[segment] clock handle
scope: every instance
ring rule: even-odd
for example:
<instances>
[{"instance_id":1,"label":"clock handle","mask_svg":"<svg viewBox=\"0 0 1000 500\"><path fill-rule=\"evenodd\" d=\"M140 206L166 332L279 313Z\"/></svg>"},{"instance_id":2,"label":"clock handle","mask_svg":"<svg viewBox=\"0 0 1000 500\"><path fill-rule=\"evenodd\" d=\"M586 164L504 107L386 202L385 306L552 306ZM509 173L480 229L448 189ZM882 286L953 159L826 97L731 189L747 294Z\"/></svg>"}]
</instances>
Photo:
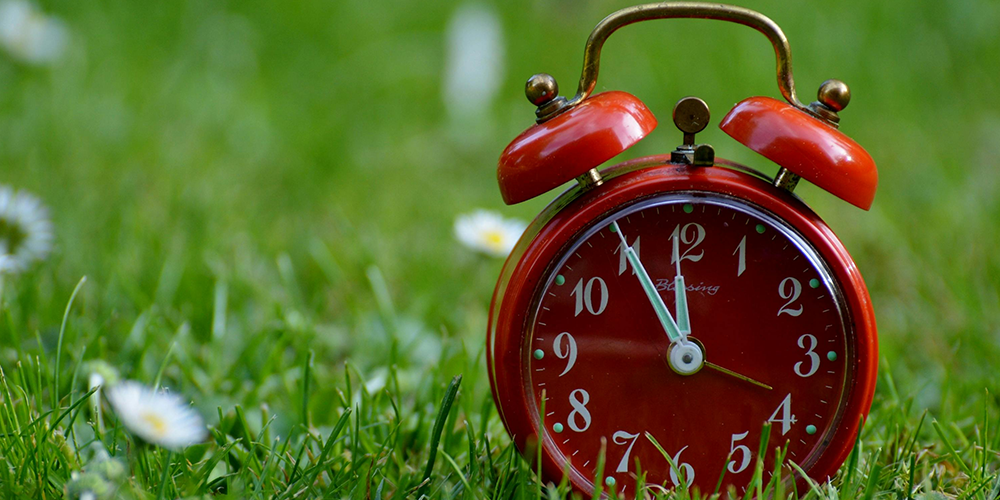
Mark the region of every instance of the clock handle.
<instances>
[{"instance_id":1,"label":"clock handle","mask_svg":"<svg viewBox=\"0 0 1000 500\"><path fill-rule=\"evenodd\" d=\"M536 113L540 123L583 102L594 90L599 72L600 54L605 42L615 31L627 25L647 20L677 18L712 19L731 22L748 26L764 34L772 44L776 53L777 81L780 92L789 103L800 109L807 109L797 98L793 79L790 47L787 39L778 25L769 18L758 12L741 7L720 4L697 2L662 2L635 6L622 9L611 14L598 23L588 38L585 48L583 69L576 95L570 99L560 98L541 103Z\"/></svg>"}]
</instances>

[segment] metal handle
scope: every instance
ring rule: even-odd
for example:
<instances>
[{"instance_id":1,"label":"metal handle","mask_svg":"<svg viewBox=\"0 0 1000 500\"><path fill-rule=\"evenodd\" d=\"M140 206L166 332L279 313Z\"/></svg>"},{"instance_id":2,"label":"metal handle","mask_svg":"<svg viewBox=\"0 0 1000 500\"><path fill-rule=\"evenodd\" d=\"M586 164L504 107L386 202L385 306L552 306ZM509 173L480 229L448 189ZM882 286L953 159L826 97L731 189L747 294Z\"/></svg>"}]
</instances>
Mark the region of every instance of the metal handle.
<instances>
[{"instance_id":1,"label":"metal handle","mask_svg":"<svg viewBox=\"0 0 1000 500\"><path fill-rule=\"evenodd\" d=\"M776 23L762 14L752 10L730 5L696 2L665 2L640 5L622 9L607 16L594 28L585 46L584 63L577 94L566 103L565 108L570 108L580 103L590 95L595 87L599 71L600 53L605 42L612 33L624 26L643 21L657 19L682 18L712 19L732 22L750 27L765 35L772 44L776 53L777 79L780 92L789 103L800 109L807 108L797 100L793 78L790 47L787 38Z\"/></svg>"}]
</instances>

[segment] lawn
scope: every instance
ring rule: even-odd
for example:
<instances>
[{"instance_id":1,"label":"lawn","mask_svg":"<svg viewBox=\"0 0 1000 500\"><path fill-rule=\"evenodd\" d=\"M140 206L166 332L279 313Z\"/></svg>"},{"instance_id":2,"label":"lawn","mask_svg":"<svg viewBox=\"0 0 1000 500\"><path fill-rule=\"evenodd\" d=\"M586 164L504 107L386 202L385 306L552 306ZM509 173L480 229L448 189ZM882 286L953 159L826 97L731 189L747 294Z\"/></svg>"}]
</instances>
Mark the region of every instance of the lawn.
<instances>
[{"instance_id":1,"label":"lawn","mask_svg":"<svg viewBox=\"0 0 1000 500\"><path fill-rule=\"evenodd\" d=\"M70 39L60 60L35 66L3 52L0 64L0 183L36 194L49 208L56 243L50 257L24 273L3 275L0 318L0 495L11 498L85 497L87 488L126 497L343 498L533 498L542 490L529 465L516 454L496 414L485 369L486 310L503 260L479 254L457 243L452 229L456 216L483 207L529 221L555 194L505 208L496 189L495 164L504 146L534 119L522 84L533 72L553 73L570 94L579 73L584 41L596 21L627 2L520 1L484 3L500 22L504 62L495 93L472 115L454 110L464 96L445 91L449 22L462 4L452 1L156 2L46 0L39 8L65 22ZM827 78L844 79L854 91L840 128L868 149L880 167L880 189L871 212L863 212L806 183L797 191L838 233L868 282L879 325L881 369L872 412L852 458L835 481L807 494L827 498L996 498L1000 492L1000 377L1000 73L1000 5L992 0L812 3L765 0L748 5L779 22L791 43L802 100ZM667 152L681 139L666 117L677 98L696 94L713 106L713 124L698 139L714 144L718 155L773 172L773 164L734 142L715 126L730 105L750 95L777 96L772 52L763 37L745 28L702 21L659 21L617 33L606 46L598 89L624 89L643 99L663 125L622 158ZM91 397L88 381L94 370L165 388L191 402L208 426L209 438L176 454L134 439L106 403ZM545 495L565 495L555 484Z\"/></svg>"}]
</instances>

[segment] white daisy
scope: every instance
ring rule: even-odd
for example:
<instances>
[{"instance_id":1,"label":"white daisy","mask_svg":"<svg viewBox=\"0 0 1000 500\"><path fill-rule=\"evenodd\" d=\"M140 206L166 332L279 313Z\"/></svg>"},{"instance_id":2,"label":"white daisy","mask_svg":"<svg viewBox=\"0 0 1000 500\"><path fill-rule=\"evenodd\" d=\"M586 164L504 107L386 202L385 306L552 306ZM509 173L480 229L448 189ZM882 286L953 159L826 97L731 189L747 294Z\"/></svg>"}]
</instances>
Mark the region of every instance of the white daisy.
<instances>
[{"instance_id":1,"label":"white daisy","mask_svg":"<svg viewBox=\"0 0 1000 500\"><path fill-rule=\"evenodd\" d=\"M447 56L444 71L443 100L452 119L476 118L489 109L504 78L504 45L502 28L496 11L487 5L477 4L467 4L458 8L449 22L446 37Z\"/></svg>"},{"instance_id":2,"label":"white daisy","mask_svg":"<svg viewBox=\"0 0 1000 500\"><path fill-rule=\"evenodd\" d=\"M187 404L180 396L163 391L155 391L135 381L126 381L107 389L107 398L122 424L130 431L145 441L175 451L187 446L201 442L207 437L207 431L200 415Z\"/></svg>"},{"instance_id":3,"label":"white daisy","mask_svg":"<svg viewBox=\"0 0 1000 500\"><path fill-rule=\"evenodd\" d=\"M526 225L523 221L516 219L505 219L498 213L485 210L478 210L472 213L459 216L456 220L454 226L455 236L461 243L470 248L497 257L506 257L511 251L525 229Z\"/></svg>"},{"instance_id":4,"label":"white daisy","mask_svg":"<svg viewBox=\"0 0 1000 500\"><path fill-rule=\"evenodd\" d=\"M61 56L68 42L68 34L65 25L59 20L41 13L34 4L23 0L5 0L0 3L0 44L14 56L26 62L37 64L43 64L55 61Z\"/></svg>"},{"instance_id":5,"label":"white daisy","mask_svg":"<svg viewBox=\"0 0 1000 500\"><path fill-rule=\"evenodd\" d=\"M16 273L24 271L34 262L43 260L51 249L53 237L52 226L49 220L47 210L38 198L24 191L18 192L7 186L0 186L0 273Z\"/></svg>"}]
</instances>

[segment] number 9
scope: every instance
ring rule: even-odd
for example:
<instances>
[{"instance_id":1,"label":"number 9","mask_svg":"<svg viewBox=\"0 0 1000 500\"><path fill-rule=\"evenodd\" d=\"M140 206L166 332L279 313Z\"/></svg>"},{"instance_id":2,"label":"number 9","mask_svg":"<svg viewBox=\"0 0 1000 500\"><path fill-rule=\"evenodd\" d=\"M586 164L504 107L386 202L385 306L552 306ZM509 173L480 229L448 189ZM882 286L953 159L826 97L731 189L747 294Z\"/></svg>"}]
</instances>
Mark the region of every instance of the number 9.
<instances>
[{"instance_id":1,"label":"number 9","mask_svg":"<svg viewBox=\"0 0 1000 500\"><path fill-rule=\"evenodd\" d=\"M574 366L577 356L577 345L572 335L567 332L562 332L553 340L553 350L555 355L560 359L568 359L567 365L559 376L561 377L570 371L570 369ZM564 338L566 341L566 350L562 350L562 342Z\"/></svg>"}]
</instances>

